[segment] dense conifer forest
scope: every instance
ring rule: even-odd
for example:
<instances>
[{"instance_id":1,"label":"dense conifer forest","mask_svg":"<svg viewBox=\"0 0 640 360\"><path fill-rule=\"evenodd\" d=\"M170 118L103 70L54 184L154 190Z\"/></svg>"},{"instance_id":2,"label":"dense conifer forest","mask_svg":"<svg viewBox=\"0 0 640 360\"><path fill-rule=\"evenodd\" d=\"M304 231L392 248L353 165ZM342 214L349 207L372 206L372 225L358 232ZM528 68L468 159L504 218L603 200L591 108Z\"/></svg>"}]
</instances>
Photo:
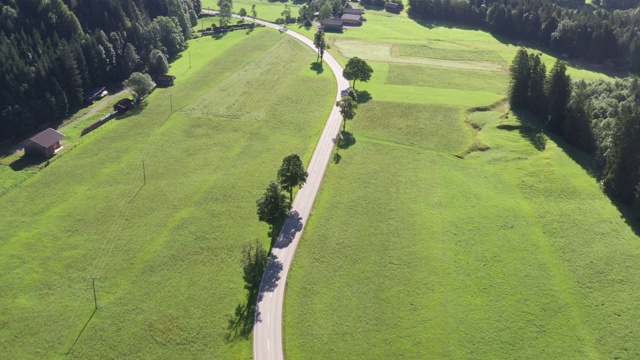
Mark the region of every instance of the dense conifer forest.
<instances>
[{"instance_id":1,"label":"dense conifer forest","mask_svg":"<svg viewBox=\"0 0 640 360\"><path fill-rule=\"evenodd\" d=\"M85 92L91 88L127 78L132 72L147 70L160 54L170 60L186 48L186 40L190 38L192 26L196 25L201 7L199 0L0 0L0 98L0 140L26 137L43 126L58 123L82 104Z\"/></svg>"}]
</instances>

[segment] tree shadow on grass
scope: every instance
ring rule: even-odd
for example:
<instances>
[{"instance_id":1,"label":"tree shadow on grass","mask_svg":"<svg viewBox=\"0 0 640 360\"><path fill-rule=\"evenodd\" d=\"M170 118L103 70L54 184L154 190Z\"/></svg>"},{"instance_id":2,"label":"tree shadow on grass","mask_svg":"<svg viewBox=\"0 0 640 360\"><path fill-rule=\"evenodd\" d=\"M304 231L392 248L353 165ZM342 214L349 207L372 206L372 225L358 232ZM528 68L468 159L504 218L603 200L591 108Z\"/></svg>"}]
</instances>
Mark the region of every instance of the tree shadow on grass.
<instances>
[{"instance_id":1,"label":"tree shadow on grass","mask_svg":"<svg viewBox=\"0 0 640 360\"><path fill-rule=\"evenodd\" d=\"M513 110L519 123L518 125L508 124L501 124L497 126L498 129L510 131L518 130L521 136L533 145L536 150L541 151L545 150L547 141L544 130L538 120L534 118L532 114L524 110Z\"/></svg>"},{"instance_id":2,"label":"tree shadow on grass","mask_svg":"<svg viewBox=\"0 0 640 360\"><path fill-rule=\"evenodd\" d=\"M356 140L353 134L347 131L340 131L340 136L335 139L335 142L338 148L338 149L342 149L345 150L349 148L354 145L355 145L356 141Z\"/></svg>"},{"instance_id":3,"label":"tree shadow on grass","mask_svg":"<svg viewBox=\"0 0 640 360\"><path fill-rule=\"evenodd\" d=\"M364 90L355 90L357 99L357 101L359 104L366 103L371 100L373 99L371 95L368 91Z\"/></svg>"},{"instance_id":4,"label":"tree shadow on grass","mask_svg":"<svg viewBox=\"0 0 640 360\"><path fill-rule=\"evenodd\" d=\"M48 163L50 161L40 156L29 155L25 154L18 159L13 162L8 166L14 171L21 171L29 167L40 166L44 163Z\"/></svg>"},{"instance_id":5,"label":"tree shadow on grass","mask_svg":"<svg viewBox=\"0 0 640 360\"><path fill-rule=\"evenodd\" d=\"M322 74L324 71L323 63L314 61L310 65L310 70L311 70L315 71L318 75Z\"/></svg>"},{"instance_id":6,"label":"tree shadow on grass","mask_svg":"<svg viewBox=\"0 0 640 360\"><path fill-rule=\"evenodd\" d=\"M310 69L316 72L316 74L320 75L321 74L324 72L324 67L321 62L320 62L315 61L310 64L309 69Z\"/></svg>"}]
</instances>

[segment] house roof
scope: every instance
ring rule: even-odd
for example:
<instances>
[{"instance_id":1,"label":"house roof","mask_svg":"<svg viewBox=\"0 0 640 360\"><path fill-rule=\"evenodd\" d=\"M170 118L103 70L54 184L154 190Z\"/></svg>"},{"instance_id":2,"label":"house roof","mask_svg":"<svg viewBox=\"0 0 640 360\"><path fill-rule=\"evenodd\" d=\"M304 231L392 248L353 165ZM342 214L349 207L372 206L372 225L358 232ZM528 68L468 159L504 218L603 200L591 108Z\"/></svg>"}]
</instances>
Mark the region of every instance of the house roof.
<instances>
[{"instance_id":1,"label":"house roof","mask_svg":"<svg viewBox=\"0 0 640 360\"><path fill-rule=\"evenodd\" d=\"M344 8L343 13L344 14L349 14L360 15L364 14L364 10L360 9Z\"/></svg>"},{"instance_id":2,"label":"house roof","mask_svg":"<svg viewBox=\"0 0 640 360\"><path fill-rule=\"evenodd\" d=\"M57 131L51 128L49 128L29 139L33 142L43 147L47 148L53 145L63 139L64 135Z\"/></svg>"},{"instance_id":3,"label":"house roof","mask_svg":"<svg viewBox=\"0 0 640 360\"><path fill-rule=\"evenodd\" d=\"M175 76L169 75L156 75L154 78L154 80L165 81L170 81L175 79Z\"/></svg>"},{"instance_id":4,"label":"house roof","mask_svg":"<svg viewBox=\"0 0 640 360\"><path fill-rule=\"evenodd\" d=\"M398 7L399 5L400 4L390 2L386 4L385 7L390 9L394 9Z\"/></svg>"},{"instance_id":5,"label":"house roof","mask_svg":"<svg viewBox=\"0 0 640 360\"><path fill-rule=\"evenodd\" d=\"M91 89L85 94L85 98L88 99L98 96L101 93L107 88L104 87L96 87Z\"/></svg>"},{"instance_id":6,"label":"house roof","mask_svg":"<svg viewBox=\"0 0 640 360\"><path fill-rule=\"evenodd\" d=\"M344 14L343 16L342 14L341 20L342 20L361 21L361 17L360 15L348 14Z\"/></svg>"},{"instance_id":7,"label":"house roof","mask_svg":"<svg viewBox=\"0 0 640 360\"><path fill-rule=\"evenodd\" d=\"M326 19L323 19L321 22L323 26L327 25L332 26L342 26L343 24L343 20L335 18L330 18Z\"/></svg>"}]
</instances>

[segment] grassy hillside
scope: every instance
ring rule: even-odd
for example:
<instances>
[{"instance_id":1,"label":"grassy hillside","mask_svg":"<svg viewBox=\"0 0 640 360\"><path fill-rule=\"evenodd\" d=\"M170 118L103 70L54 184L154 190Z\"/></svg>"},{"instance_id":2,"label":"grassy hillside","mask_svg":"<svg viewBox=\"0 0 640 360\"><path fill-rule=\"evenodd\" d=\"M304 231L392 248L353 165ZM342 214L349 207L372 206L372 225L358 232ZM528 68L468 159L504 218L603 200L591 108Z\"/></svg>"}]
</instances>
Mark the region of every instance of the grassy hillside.
<instances>
[{"instance_id":1,"label":"grassy hillside","mask_svg":"<svg viewBox=\"0 0 640 360\"><path fill-rule=\"evenodd\" d=\"M351 148L340 150L341 162L331 165L295 258L288 283L284 324L286 357L290 359L365 358L537 359L638 358L640 349L632 333L640 327L640 288L635 280L640 274L640 240L580 163L586 158L546 135L534 120L508 113L500 99L505 98L508 81L506 70L516 46L502 43L485 32L417 23L405 17L367 11L365 26L332 36L333 52L345 62L348 55L368 58L375 71L370 84L356 84L357 89L369 91L373 99L359 108L356 118L346 126L356 139ZM571 69L572 76L593 78L604 75Z\"/></svg>"},{"instance_id":2,"label":"grassy hillside","mask_svg":"<svg viewBox=\"0 0 640 360\"><path fill-rule=\"evenodd\" d=\"M239 330L246 325L235 314L236 307L246 302L240 259L241 245L257 238L268 242L266 225L257 221L255 201L275 174L283 156L295 152L308 161L335 97L335 82L328 72L320 75L309 69L315 53L288 37L271 30L257 29L249 35L236 31L219 40L204 38L190 42L190 47L169 71L177 77L175 87L158 90L142 104L143 109L125 118L109 122L62 157L0 198L0 325L0 358L63 358L69 351L72 358L251 358L251 336ZM94 304L91 278L95 277L99 310L91 317ZM305 99L304 111L300 106L301 93Z\"/></svg>"}]
</instances>

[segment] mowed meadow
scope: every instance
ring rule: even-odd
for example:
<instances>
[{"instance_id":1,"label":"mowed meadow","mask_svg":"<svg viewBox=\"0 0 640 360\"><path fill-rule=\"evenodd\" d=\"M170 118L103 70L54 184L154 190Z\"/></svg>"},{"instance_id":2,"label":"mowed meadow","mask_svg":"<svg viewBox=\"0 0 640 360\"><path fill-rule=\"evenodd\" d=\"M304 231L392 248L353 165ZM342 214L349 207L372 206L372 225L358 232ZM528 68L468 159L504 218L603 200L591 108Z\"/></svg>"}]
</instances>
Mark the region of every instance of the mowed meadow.
<instances>
[{"instance_id":1,"label":"mowed meadow","mask_svg":"<svg viewBox=\"0 0 640 360\"><path fill-rule=\"evenodd\" d=\"M309 68L316 54L291 38L269 29L259 28L249 33L235 31L218 40L207 38L192 40L180 59L173 63L169 73L178 76L174 87L156 90L132 115L110 121L69 152L0 197L0 358L252 358L251 322L235 311L247 305L240 261L243 244L258 239L268 246L267 225L258 222L255 202L275 175L284 155L298 153L308 162L335 98L336 84L330 73L319 74ZM98 310L94 312L93 277L95 281Z\"/></svg>"},{"instance_id":2,"label":"mowed meadow","mask_svg":"<svg viewBox=\"0 0 640 360\"><path fill-rule=\"evenodd\" d=\"M375 71L370 83L356 83L356 89L368 91L373 99L361 105L354 120L346 123L356 142L346 149L339 149L340 161L330 165L289 274L285 306L284 333L285 356L289 359L561 359L640 358L640 346L636 335L640 325L640 240L615 205L604 195L586 167L589 159L544 132L537 121L508 112L504 101L508 86L508 65L518 45L502 41L484 32L448 24L414 22L406 16L367 10L365 26L330 35L331 51L343 64L351 55L367 59ZM569 71L573 78L594 78L607 76L573 68ZM555 60L547 53L543 57L549 68Z\"/></svg>"}]
</instances>

